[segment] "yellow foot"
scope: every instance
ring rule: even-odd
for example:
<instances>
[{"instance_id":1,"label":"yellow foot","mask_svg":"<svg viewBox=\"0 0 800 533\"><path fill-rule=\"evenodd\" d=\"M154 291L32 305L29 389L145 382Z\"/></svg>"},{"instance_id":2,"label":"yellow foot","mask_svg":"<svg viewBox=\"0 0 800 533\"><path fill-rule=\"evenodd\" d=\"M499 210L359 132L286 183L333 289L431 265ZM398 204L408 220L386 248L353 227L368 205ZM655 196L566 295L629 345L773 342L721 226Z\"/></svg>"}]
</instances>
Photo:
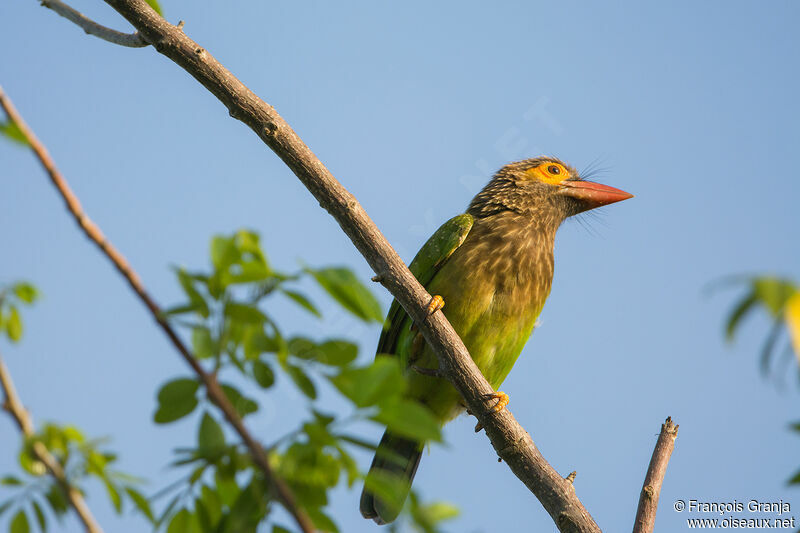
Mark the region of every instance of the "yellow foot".
<instances>
[{"instance_id":1,"label":"yellow foot","mask_svg":"<svg viewBox=\"0 0 800 533\"><path fill-rule=\"evenodd\" d=\"M434 295L428 305L428 314L430 315L444 307L445 303L443 299L440 295Z\"/></svg>"},{"instance_id":2,"label":"yellow foot","mask_svg":"<svg viewBox=\"0 0 800 533\"><path fill-rule=\"evenodd\" d=\"M507 406L510 401L509 396L505 393L501 391L497 392L486 396L487 399L496 399L497 401L491 409L492 412L498 412L502 410ZM483 428L482 424L478 422L475 427L474 431L477 433Z\"/></svg>"},{"instance_id":3,"label":"yellow foot","mask_svg":"<svg viewBox=\"0 0 800 533\"><path fill-rule=\"evenodd\" d=\"M487 395L487 398L492 399L498 400L492 409L494 412L498 412L504 409L508 405L510 400L508 395L501 391L499 391L493 394Z\"/></svg>"}]
</instances>

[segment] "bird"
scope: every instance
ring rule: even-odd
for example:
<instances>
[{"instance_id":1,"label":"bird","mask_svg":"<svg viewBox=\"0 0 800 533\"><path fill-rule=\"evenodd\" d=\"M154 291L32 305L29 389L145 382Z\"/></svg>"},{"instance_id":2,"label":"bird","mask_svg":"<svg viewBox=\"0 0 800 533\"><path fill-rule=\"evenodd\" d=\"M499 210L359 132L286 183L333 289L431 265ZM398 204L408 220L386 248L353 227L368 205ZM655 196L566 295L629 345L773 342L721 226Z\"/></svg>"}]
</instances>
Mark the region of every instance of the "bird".
<instances>
[{"instance_id":1,"label":"bird","mask_svg":"<svg viewBox=\"0 0 800 533\"><path fill-rule=\"evenodd\" d=\"M575 168L555 157L542 156L510 163L502 167L471 201L466 212L452 218L442 225L421 248L409 266L412 273L433 297L428 312L442 311L464 343L474 361L493 389L497 390L511 370L530 336L551 289L554 269L554 243L557 229L567 218L589 210L634 197L625 191L583 179ZM437 375L438 359L396 299L391 305L378 343L377 355L391 354L399 357L406 370L407 384L406 396L427 407L442 425L454 418L465 409L459 394L448 381ZM394 434L387 429L377 447L360 500L361 515L380 524L391 523L399 514L398 501L405 501L418 467L425 443ZM389 473L401 481L402 498L391 503L380 498L365 485L375 472ZM507 394L497 391L494 410L504 409L509 400Z\"/></svg>"}]
</instances>

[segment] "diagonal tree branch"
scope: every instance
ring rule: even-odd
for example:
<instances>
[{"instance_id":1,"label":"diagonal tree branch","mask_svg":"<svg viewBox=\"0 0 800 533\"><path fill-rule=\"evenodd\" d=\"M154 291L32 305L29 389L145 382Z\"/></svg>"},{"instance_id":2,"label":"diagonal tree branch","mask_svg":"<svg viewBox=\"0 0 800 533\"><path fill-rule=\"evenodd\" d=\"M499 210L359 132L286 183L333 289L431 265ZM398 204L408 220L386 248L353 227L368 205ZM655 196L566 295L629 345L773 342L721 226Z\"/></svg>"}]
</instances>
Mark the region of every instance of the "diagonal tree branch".
<instances>
[{"instance_id":1,"label":"diagonal tree branch","mask_svg":"<svg viewBox=\"0 0 800 533\"><path fill-rule=\"evenodd\" d=\"M227 421L236 431L248 449L253 460L275 492L279 501L293 517L304 533L310 533L315 531L311 521L296 504L294 496L287 485L275 475L259 442L255 440L244 425L241 418L219 384L214 374L206 372L164 317L160 308L146 290L137 274L124 257L108 240L102 233L99 228L84 212L78 199L56 167L54 162L45 148L24 121L0 86L0 105L8 116L10 121L16 124L29 143L32 150L46 171L55 187L65 202L67 208L85 235L94 242L122 275L139 298L146 306L159 326L185 361L203 382L209 399L219 407Z\"/></svg>"},{"instance_id":2,"label":"diagonal tree branch","mask_svg":"<svg viewBox=\"0 0 800 533\"><path fill-rule=\"evenodd\" d=\"M661 489L667 468L674 446L679 426L673 422L669 416L662 426L647 472L640 497L634 525L633 533L653 533L657 508Z\"/></svg>"},{"instance_id":3,"label":"diagonal tree branch","mask_svg":"<svg viewBox=\"0 0 800 533\"><path fill-rule=\"evenodd\" d=\"M102 529L94 517L79 490L70 483L61 465L42 442L35 441L32 446L33 454L42 462L49 473L56 481L88 533L102 533ZM0 359L0 387L4 394L3 408L9 413L19 427L25 437L30 437L34 435L34 426L30 415L23 405L18 397L9 372L1 356Z\"/></svg>"},{"instance_id":4,"label":"diagonal tree branch","mask_svg":"<svg viewBox=\"0 0 800 533\"><path fill-rule=\"evenodd\" d=\"M381 282L402 305L437 354L440 366L446 377L461 394L468 408L478 418L497 453L536 496L562 532L600 532L599 528L576 496L572 484L565 480L543 457L528 434L515 419L509 410L493 412L490 398L494 391L475 365L463 343L441 312L429 316L426 309L431 297L415 278L356 199L336 179L275 110L251 91L201 46L186 36L182 30L164 20L142 0L105 0L133 25L147 42L184 69L218 98L227 108L230 115L248 125L287 165L338 223L378 276Z\"/></svg>"},{"instance_id":5,"label":"diagonal tree branch","mask_svg":"<svg viewBox=\"0 0 800 533\"><path fill-rule=\"evenodd\" d=\"M128 47L145 47L149 44L143 40L138 32L131 34L124 33L109 28L99 24L68 5L58 0L41 0L41 5L50 9L74 23L83 29L86 33L97 37L117 45Z\"/></svg>"}]
</instances>

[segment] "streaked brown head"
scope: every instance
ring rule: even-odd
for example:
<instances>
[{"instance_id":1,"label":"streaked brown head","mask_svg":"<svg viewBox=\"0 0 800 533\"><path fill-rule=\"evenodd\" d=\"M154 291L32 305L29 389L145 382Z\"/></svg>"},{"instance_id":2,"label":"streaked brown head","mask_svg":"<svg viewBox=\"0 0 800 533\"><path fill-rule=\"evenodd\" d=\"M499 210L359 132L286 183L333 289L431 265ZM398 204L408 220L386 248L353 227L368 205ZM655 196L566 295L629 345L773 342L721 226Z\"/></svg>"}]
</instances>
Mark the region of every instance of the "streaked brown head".
<instances>
[{"instance_id":1,"label":"streaked brown head","mask_svg":"<svg viewBox=\"0 0 800 533\"><path fill-rule=\"evenodd\" d=\"M615 188L581 179L576 169L554 157L538 157L508 164L499 170L492 179L471 202L468 212L477 217L485 217L505 211L513 211L521 215L528 215L553 221L557 226L567 218L576 214L633 197L633 195Z\"/></svg>"}]
</instances>

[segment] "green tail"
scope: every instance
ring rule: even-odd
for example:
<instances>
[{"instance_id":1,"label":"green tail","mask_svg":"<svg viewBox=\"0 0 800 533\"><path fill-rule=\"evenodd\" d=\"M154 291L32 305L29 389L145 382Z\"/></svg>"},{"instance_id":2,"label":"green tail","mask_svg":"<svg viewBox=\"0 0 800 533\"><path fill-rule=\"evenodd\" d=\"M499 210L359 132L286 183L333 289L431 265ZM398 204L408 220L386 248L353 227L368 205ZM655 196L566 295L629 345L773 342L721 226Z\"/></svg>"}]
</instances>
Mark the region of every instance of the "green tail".
<instances>
[{"instance_id":1,"label":"green tail","mask_svg":"<svg viewBox=\"0 0 800 533\"><path fill-rule=\"evenodd\" d=\"M423 451L423 444L416 441L393 435L386 431L383 436L379 445L367 476L367 480L377 471L392 475L405 482L401 499L397 499L401 504L385 502L365 487L361 495L360 506L361 514L368 519L372 519L379 524L386 524L395 520L402 509L402 504L407 497Z\"/></svg>"}]
</instances>

